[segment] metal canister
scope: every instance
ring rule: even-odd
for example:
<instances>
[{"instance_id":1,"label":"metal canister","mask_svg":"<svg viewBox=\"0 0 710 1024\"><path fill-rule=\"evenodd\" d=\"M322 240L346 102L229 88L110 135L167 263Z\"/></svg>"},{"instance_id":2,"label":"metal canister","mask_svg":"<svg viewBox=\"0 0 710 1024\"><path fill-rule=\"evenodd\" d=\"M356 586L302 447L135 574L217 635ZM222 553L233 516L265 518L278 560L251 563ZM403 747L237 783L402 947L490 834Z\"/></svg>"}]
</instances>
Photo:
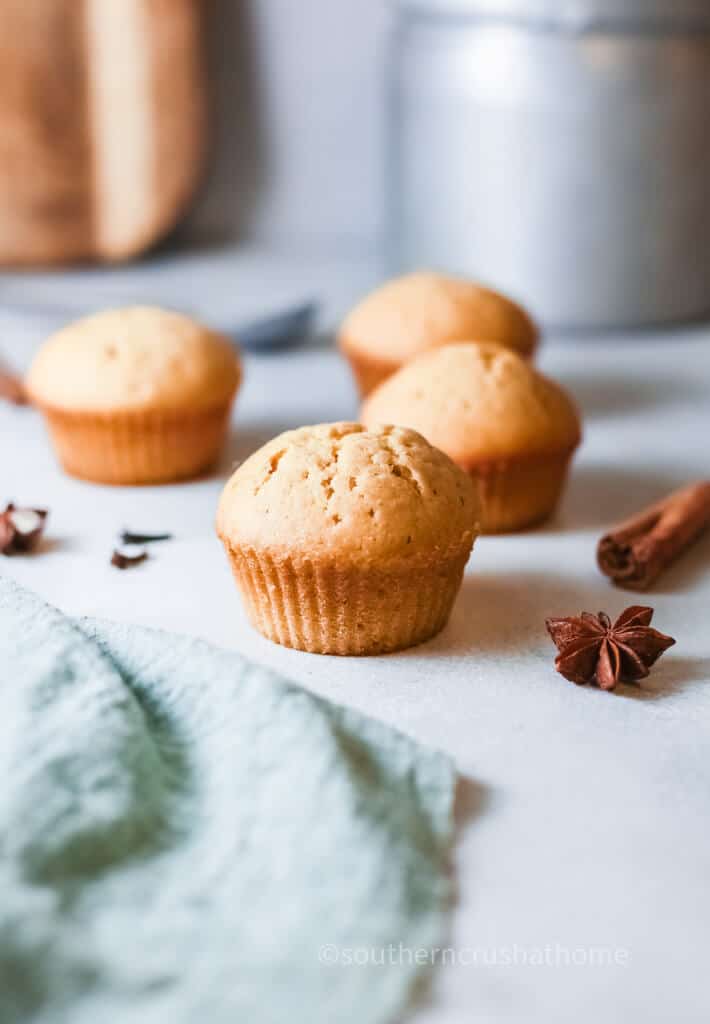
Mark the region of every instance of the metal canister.
<instances>
[{"instance_id":1,"label":"metal canister","mask_svg":"<svg viewBox=\"0 0 710 1024\"><path fill-rule=\"evenodd\" d=\"M393 271L427 267L461 273L481 280L518 298L547 326L583 328L642 325L697 317L710 310L710 2L700 0L398 0L392 41L388 208L390 253Z\"/></svg>"}]
</instances>

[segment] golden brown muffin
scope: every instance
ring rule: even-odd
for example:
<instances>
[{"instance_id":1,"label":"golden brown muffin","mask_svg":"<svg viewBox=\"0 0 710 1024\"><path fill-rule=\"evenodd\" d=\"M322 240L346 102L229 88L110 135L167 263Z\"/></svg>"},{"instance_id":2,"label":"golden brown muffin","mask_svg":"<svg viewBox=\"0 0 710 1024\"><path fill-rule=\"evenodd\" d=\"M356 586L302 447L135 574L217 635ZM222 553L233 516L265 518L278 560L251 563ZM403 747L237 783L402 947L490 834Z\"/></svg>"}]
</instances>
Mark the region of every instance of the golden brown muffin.
<instances>
[{"instance_id":1,"label":"golden brown muffin","mask_svg":"<svg viewBox=\"0 0 710 1024\"><path fill-rule=\"evenodd\" d=\"M554 510L560 496L569 462L581 438L579 417L573 402L561 387L532 368L530 364L509 350L491 343L459 343L426 352L380 385L363 404L360 420L370 429L380 422L391 422L416 429L479 482L482 532L501 532L519 529L546 519Z\"/></svg>"},{"instance_id":2,"label":"golden brown muffin","mask_svg":"<svg viewBox=\"0 0 710 1024\"><path fill-rule=\"evenodd\" d=\"M151 307L134 307L101 312L76 322L51 337L36 354L26 382L30 398L44 414L57 455L68 474L97 482L117 484L161 483L195 476L215 462L227 429L231 406L241 378L240 360L231 342L183 315Z\"/></svg>"},{"instance_id":3,"label":"golden brown muffin","mask_svg":"<svg viewBox=\"0 0 710 1024\"><path fill-rule=\"evenodd\" d=\"M497 342L527 357L532 356L538 341L537 328L525 310L501 294L464 279L428 272L416 272L391 280L373 292L357 305L344 320L339 333L339 346L351 365L360 393L364 397L378 384L402 365L426 350L452 342L476 340Z\"/></svg>"},{"instance_id":4,"label":"golden brown muffin","mask_svg":"<svg viewBox=\"0 0 710 1024\"><path fill-rule=\"evenodd\" d=\"M345 655L373 654L407 647L434 636L447 622L476 533L477 504L471 480L449 459L413 431L387 426L368 432L360 424L340 423L305 427L279 435L250 457L234 474L223 491L217 515L217 531L224 544L251 622L267 638L304 651Z\"/></svg>"}]
</instances>

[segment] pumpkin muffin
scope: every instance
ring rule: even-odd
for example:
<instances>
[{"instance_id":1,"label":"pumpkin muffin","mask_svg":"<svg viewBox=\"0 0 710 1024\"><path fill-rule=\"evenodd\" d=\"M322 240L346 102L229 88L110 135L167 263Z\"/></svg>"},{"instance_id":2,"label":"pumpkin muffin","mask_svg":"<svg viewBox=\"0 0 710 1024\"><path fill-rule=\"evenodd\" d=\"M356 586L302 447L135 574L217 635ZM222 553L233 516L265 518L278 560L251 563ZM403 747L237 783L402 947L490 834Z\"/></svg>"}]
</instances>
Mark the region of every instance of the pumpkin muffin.
<instances>
[{"instance_id":1,"label":"pumpkin muffin","mask_svg":"<svg viewBox=\"0 0 710 1024\"><path fill-rule=\"evenodd\" d=\"M370 294L351 311L342 324L339 334L339 346L351 365L360 393L364 397L379 383L405 363L426 350L452 342L476 340L497 342L527 357L532 356L538 341L538 330L524 309L503 295L470 281L431 272L416 272L391 280Z\"/></svg>"},{"instance_id":2,"label":"pumpkin muffin","mask_svg":"<svg viewBox=\"0 0 710 1024\"><path fill-rule=\"evenodd\" d=\"M548 518L557 506L571 458L581 439L580 420L573 402L560 386L538 372L518 355L498 345L487 343L463 343L446 346L421 355L379 386L362 406L361 420L369 429L384 421L416 429L478 481L481 531L490 533L517 530Z\"/></svg>"},{"instance_id":3,"label":"pumpkin muffin","mask_svg":"<svg viewBox=\"0 0 710 1024\"><path fill-rule=\"evenodd\" d=\"M434 636L447 622L476 533L477 505L471 480L451 460L413 431L389 426L367 431L355 422L308 426L275 437L238 468L223 490L217 516L217 531L225 547L250 620L261 633L277 643L315 653L350 655L373 654L405 648Z\"/></svg>"},{"instance_id":4,"label":"pumpkin muffin","mask_svg":"<svg viewBox=\"0 0 710 1024\"><path fill-rule=\"evenodd\" d=\"M215 463L226 433L232 403L241 378L240 361L232 342L183 315L147 306L103 311L72 324L52 336L37 353L26 380L29 397L44 414L55 450L65 470L75 476L100 483L121 484L161 483L193 477Z\"/></svg>"}]
</instances>

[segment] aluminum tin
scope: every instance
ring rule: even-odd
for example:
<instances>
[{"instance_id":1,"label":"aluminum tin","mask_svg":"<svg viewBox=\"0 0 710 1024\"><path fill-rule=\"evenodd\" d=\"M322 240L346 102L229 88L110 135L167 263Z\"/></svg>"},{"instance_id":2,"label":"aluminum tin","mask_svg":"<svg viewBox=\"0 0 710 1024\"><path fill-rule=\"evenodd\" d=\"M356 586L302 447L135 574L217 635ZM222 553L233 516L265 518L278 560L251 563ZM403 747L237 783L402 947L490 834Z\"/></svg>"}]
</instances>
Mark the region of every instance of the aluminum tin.
<instances>
[{"instance_id":1,"label":"aluminum tin","mask_svg":"<svg viewBox=\"0 0 710 1024\"><path fill-rule=\"evenodd\" d=\"M603 26L615 27L677 29L683 31L697 27L710 26L710 6L706 0L399 0L399 7L420 15L492 18L498 20L508 20L566 28L586 29Z\"/></svg>"},{"instance_id":2,"label":"aluminum tin","mask_svg":"<svg viewBox=\"0 0 710 1024\"><path fill-rule=\"evenodd\" d=\"M577 21L540 19L556 5L538 0L402 1L393 35L389 178L390 252L393 270L427 266L465 273L518 296L547 325L573 327L630 326L696 317L710 309L710 30L709 5L688 0L673 5L675 22L664 27L657 18L670 6L651 0L626 4L604 0L576 4Z\"/></svg>"}]
</instances>

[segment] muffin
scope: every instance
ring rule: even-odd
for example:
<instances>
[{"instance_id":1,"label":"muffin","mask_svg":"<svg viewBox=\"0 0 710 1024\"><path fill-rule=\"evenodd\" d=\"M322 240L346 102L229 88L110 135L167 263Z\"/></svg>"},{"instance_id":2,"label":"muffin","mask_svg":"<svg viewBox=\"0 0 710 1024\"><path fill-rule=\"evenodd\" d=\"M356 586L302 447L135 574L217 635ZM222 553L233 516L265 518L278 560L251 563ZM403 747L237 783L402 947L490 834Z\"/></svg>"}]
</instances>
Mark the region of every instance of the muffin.
<instances>
[{"instance_id":1,"label":"muffin","mask_svg":"<svg viewBox=\"0 0 710 1024\"><path fill-rule=\"evenodd\" d=\"M445 346L421 355L379 386L369 397L361 409L361 421L370 429L383 422L414 428L449 456L478 482L481 531L490 533L516 530L545 520L555 509L563 486L569 462L581 438L579 417L573 402L561 387L535 370L516 353L492 343L463 343Z\"/></svg>"},{"instance_id":2,"label":"muffin","mask_svg":"<svg viewBox=\"0 0 710 1024\"><path fill-rule=\"evenodd\" d=\"M65 470L72 475L96 482L115 484L162 483L195 476L215 462L227 430L231 406L241 378L240 361L232 342L180 314L146 306L105 311L85 318L56 333L38 351L25 382L30 398L44 414L56 453Z\"/></svg>"},{"instance_id":3,"label":"muffin","mask_svg":"<svg viewBox=\"0 0 710 1024\"><path fill-rule=\"evenodd\" d=\"M360 393L364 397L378 384L412 358L429 349L452 342L477 340L498 342L526 357L532 356L537 344L538 332L534 323L522 308L501 294L464 279L428 272L417 272L393 279L369 295L352 310L341 325L338 344L351 365Z\"/></svg>"},{"instance_id":4,"label":"muffin","mask_svg":"<svg viewBox=\"0 0 710 1024\"><path fill-rule=\"evenodd\" d=\"M347 655L375 654L408 647L434 636L447 622L476 533L477 505L472 481L448 458L413 431L389 426L370 431L353 422L304 427L282 434L252 455L234 474L223 491L217 515L217 532L225 547L250 620L264 636L283 645L315 653Z\"/></svg>"}]
</instances>

